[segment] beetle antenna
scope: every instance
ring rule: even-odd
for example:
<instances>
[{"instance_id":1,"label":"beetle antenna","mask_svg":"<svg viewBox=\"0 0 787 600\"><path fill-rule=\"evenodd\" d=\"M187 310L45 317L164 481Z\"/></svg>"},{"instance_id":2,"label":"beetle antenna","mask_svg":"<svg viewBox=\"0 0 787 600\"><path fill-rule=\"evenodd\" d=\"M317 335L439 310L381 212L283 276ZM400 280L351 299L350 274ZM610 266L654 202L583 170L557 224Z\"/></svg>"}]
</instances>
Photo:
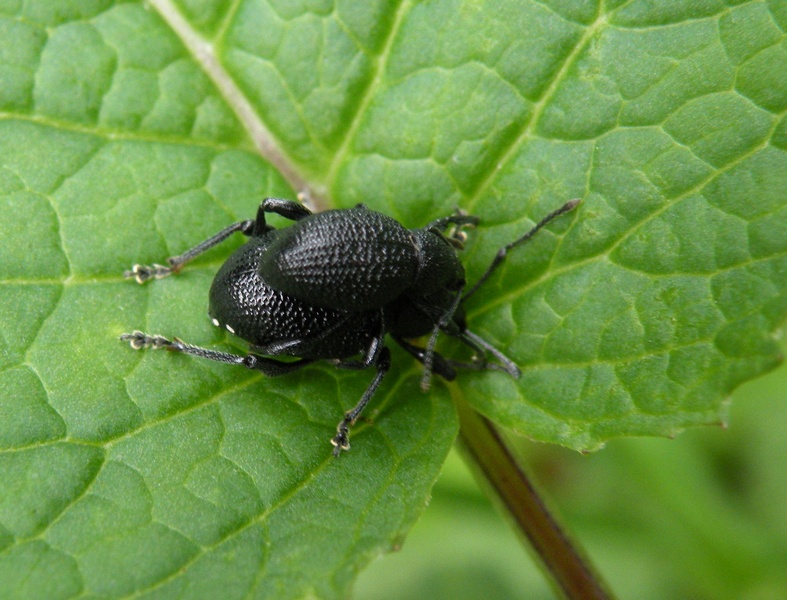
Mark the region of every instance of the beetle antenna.
<instances>
[{"instance_id":1,"label":"beetle antenna","mask_svg":"<svg viewBox=\"0 0 787 600\"><path fill-rule=\"evenodd\" d=\"M521 237L503 247L499 250L487 269L468 292L463 297L463 301L469 299L488 279L504 260L509 251L527 242L541 229L546 225L558 217L574 209L581 201L581 199L574 199L567 202L559 208L547 215L531 229Z\"/></svg>"}]
</instances>

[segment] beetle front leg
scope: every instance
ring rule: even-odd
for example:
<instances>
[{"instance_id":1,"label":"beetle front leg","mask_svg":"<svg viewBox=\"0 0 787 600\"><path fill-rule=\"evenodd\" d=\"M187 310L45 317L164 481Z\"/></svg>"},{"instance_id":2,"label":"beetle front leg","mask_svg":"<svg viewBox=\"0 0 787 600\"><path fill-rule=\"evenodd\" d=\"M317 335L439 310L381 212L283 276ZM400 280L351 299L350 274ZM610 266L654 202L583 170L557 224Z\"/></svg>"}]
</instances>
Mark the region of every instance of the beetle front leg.
<instances>
[{"instance_id":1,"label":"beetle front leg","mask_svg":"<svg viewBox=\"0 0 787 600\"><path fill-rule=\"evenodd\" d=\"M342 450L350 450L349 435L349 429L356 421L372 397L390 367L390 352L387 347L382 346L377 355L374 363L377 369L377 373L360 400L350 411L346 412L344 417L337 426L337 432L331 441L334 447L333 454L336 458L340 455Z\"/></svg>"},{"instance_id":2,"label":"beetle front leg","mask_svg":"<svg viewBox=\"0 0 787 600\"><path fill-rule=\"evenodd\" d=\"M151 335L138 331L120 335L120 340L129 342L132 348L136 350L149 349L164 349L228 364L234 364L263 372L266 376L273 377L288 374L314 362L314 359L302 359L290 362L285 362L252 354L241 355L208 349L185 343L176 337L171 340L160 335Z\"/></svg>"},{"instance_id":3,"label":"beetle front leg","mask_svg":"<svg viewBox=\"0 0 787 600\"><path fill-rule=\"evenodd\" d=\"M167 258L167 265L156 264L150 265L134 264L132 269L124 272L124 278L133 278L141 285L152 278L161 279L179 271L184 264L224 241L234 233L239 231L248 236L254 232L254 221L246 220L231 225L194 247L179 255Z\"/></svg>"}]
</instances>

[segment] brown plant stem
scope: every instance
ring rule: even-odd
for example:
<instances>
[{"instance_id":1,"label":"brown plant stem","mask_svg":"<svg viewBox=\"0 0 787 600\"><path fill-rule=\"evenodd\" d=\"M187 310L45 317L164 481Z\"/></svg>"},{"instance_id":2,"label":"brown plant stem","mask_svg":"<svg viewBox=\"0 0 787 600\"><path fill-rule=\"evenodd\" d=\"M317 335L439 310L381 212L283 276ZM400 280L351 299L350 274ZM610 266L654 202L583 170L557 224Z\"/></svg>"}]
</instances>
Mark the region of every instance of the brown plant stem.
<instances>
[{"instance_id":1,"label":"brown plant stem","mask_svg":"<svg viewBox=\"0 0 787 600\"><path fill-rule=\"evenodd\" d=\"M464 400L454 397L460 420L460 450L475 472L490 489L492 493L506 511L519 531L523 535L554 587L564 597L571 600L605 600L613 598L584 555L568 537L554 516L548 509L530 479L493 424L466 404Z\"/></svg>"}]
</instances>

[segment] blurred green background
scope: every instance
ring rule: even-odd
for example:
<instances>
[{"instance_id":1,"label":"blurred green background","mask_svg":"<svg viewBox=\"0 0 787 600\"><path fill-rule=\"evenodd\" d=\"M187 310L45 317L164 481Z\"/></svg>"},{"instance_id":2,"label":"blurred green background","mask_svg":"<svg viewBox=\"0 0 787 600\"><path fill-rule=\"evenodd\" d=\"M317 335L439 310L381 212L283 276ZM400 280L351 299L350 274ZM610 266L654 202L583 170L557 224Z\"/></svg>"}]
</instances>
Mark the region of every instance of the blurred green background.
<instances>
[{"instance_id":1,"label":"blurred green background","mask_svg":"<svg viewBox=\"0 0 787 600\"><path fill-rule=\"evenodd\" d=\"M728 428L703 428L687 430L675 439L645 438L613 440L602 450L587 457L563 448L523 441L522 446L532 474L565 524L591 557L617 597L629 599L762 600L787 599L787 365L735 391ZM555 598L554 594L507 522L483 494L457 452L453 452L434 490L431 503L398 552L381 557L359 576L354 595L355 600Z\"/></svg>"}]
</instances>

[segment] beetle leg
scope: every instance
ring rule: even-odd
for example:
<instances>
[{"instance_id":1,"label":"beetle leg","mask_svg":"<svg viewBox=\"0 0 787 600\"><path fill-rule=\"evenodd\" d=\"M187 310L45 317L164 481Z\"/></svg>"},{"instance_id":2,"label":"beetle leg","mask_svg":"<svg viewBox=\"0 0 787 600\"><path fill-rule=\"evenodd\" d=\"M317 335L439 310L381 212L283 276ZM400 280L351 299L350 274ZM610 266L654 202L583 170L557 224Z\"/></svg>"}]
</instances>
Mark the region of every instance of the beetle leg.
<instances>
[{"instance_id":1,"label":"beetle leg","mask_svg":"<svg viewBox=\"0 0 787 600\"><path fill-rule=\"evenodd\" d=\"M453 367L466 368L465 363L459 363L453 360L447 359L437 352L432 352L432 372L438 375L447 381L453 381L456 377L456 373ZM394 339L403 349L424 365L426 358L426 349L415 345L399 337L394 337Z\"/></svg>"},{"instance_id":2,"label":"beetle leg","mask_svg":"<svg viewBox=\"0 0 787 600\"><path fill-rule=\"evenodd\" d=\"M499 350L481 337L467 329L455 336L478 354L485 357L487 352L492 355L500 362L499 366L494 363L487 363L485 358L479 365L479 370L502 370L506 372L516 379L521 378L521 372L517 365L509 358Z\"/></svg>"},{"instance_id":3,"label":"beetle leg","mask_svg":"<svg viewBox=\"0 0 787 600\"><path fill-rule=\"evenodd\" d=\"M264 213L269 212L278 214L288 219L296 221L312 214L306 207L297 202L276 198L265 198L261 204L255 221L249 220L238 222L227 227L208 239L180 255L167 258L167 266L155 263L151 265L135 264L131 269L124 272L124 278L133 278L140 284L154 278L159 279L178 272L184 264L224 241L232 234L239 231L248 236L259 235L272 228L266 224Z\"/></svg>"},{"instance_id":4,"label":"beetle leg","mask_svg":"<svg viewBox=\"0 0 787 600\"><path fill-rule=\"evenodd\" d=\"M437 219L429 223L424 229L435 231L442 236L455 248L459 250L463 249L464 243L468 237L464 228L473 228L479 223L480 219L475 216L470 215L458 210L456 214ZM448 232L443 231L450 225L454 227Z\"/></svg>"},{"instance_id":5,"label":"beetle leg","mask_svg":"<svg viewBox=\"0 0 787 600\"><path fill-rule=\"evenodd\" d=\"M433 367L437 338L440 330L446 328L451 322L463 298L462 293L464 285L458 289L454 299L449 307L441 317L433 329L427 344L424 354L424 358L422 362L424 366L424 370L421 381L421 388L425 391L429 390Z\"/></svg>"},{"instance_id":6,"label":"beetle leg","mask_svg":"<svg viewBox=\"0 0 787 600\"><path fill-rule=\"evenodd\" d=\"M382 346L377 353L374 363L377 369L377 373L372 381L365 391L359 402L352 409L345 413L344 417L337 426L337 432L331 441L334 447L333 454L336 458L340 455L341 451L350 449L349 436L349 428L354 424L380 384L390 367L390 352L387 347Z\"/></svg>"},{"instance_id":7,"label":"beetle leg","mask_svg":"<svg viewBox=\"0 0 787 600\"><path fill-rule=\"evenodd\" d=\"M516 247L525 243L531 239L540 229L556 218L572 210L580 203L581 199L575 199L567 202L559 208L550 213L520 238L500 248L490 264L482 275L468 292L464 294L463 300L466 300L474 294L504 260L508 252Z\"/></svg>"},{"instance_id":8,"label":"beetle leg","mask_svg":"<svg viewBox=\"0 0 787 600\"><path fill-rule=\"evenodd\" d=\"M266 224L265 213L274 213L293 221L297 221L312 214L311 211L302 204L298 202L279 198L265 198L259 206L256 219L255 230L255 234L260 234L272 228Z\"/></svg>"},{"instance_id":9,"label":"beetle leg","mask_svg":"<svg viewBox=\"0 0 787 600\"><path fill-rule=\"evenodd\" d=\"M379 334L373 338L369 346L363 354L362 360L339 360L335 361L336 367L341 368L355 370L359 370L367 368L373 364L376 364L380 353L384 347L384 343L385 331L382 327L382 320Z\"/></svg>"},{"instance_id":10,"label":"beetle leg","mask_svg":"<svg viewBox=\"0 0 787 600\"><path fill-rule=\"evenodd\" d=\"M124 272L124 278L133 278L140 284L154 278L159 279L170 275L179 271L184 264L224 241L232 234L239 231L248 236L253 234L254 226L254 221L246 220L229 226L218 233L178 256L166 258L167 266L154 263L150 265L134 264L132 269Z\"/></svg>"},{"instance_id":11,"label":"beetle leg","mask_svg":"<svg viewBox=\"0 0 787 600\"><path fill-rule=\"evenodd\" d=\"M138 331L120 335L120 340L129 342L132 348L137 350L146 349L164 349L224 363L245 366L250 369L261 371L267 376L272 377L288 374L314 362L314 359L302 359L290 362L285 362L252 354L240 355L208 349L188 344L177 338L170 339L157 335L151 335Z\"/></svg>"},{"instance_id":12,"label":"beetle leg","mask_svg":"<svg viewBox=\"0 0 787 600\"><path fill-rule=\"evenodd\" d=\"M484 360L483 361L467 362L446 358L437 352L434 351L432 373L440 376L447 381L453 381L456 377L456 370L460 369L464 370L479 371L495 370L510 373L512 372L505 366ZM402 347L417 360L422 363L424 362L425 349L398 338L394 338ZM479 348L472 348L483 355L483 351Z\"/></svg>"},{"instance_id":13,"label":"beetle leg","mask_svg":"<svg viewBox=\"0 0 787 600\"><path fill-rule=\"evenodd\" d=\"M445 229L448 225L467 226L473 227L480 222L480 218L476 216L466 214L462 212L458 212L455 214L439 218L427 224L423 229L437 229L441 231Z\"/></svg>"}]
</instances>

